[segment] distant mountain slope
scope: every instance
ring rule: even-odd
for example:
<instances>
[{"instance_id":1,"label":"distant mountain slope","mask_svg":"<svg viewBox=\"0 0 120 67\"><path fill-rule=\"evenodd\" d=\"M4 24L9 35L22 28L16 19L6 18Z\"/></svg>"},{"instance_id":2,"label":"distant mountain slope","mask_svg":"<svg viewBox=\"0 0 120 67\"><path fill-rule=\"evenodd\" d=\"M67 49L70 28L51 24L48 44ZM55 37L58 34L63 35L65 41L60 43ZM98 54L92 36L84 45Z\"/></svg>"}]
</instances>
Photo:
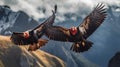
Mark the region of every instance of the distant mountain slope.
<instances>
[{"instance_id":1,"label":"distant mountain slope","mask_svg":"<svg viewBox=\"0 0 120 67\"><path fill-rule=\"evenodd\" d=\"M40 49L45 51L60 58L65 62L67 67L100 67L98 65L90 61L84 57L82 53L76 53L70 50L70 46L73 44L65 42L52 41L52 40L48 42L47 45L41 48Z\"/></svg>"},{"instance_id":2,"label":"distant mountain slope","mask_svg":"<svg viewBox=\"0 0 120 67\"><path fill-rule=\"evenodd\" d=\"M112 57L109 61L108 67L120 67L120 52L118 52L115 54L116 55Z\"/></svg>"},{"instance_id":3,"label":"distant mountain slope","mask_svg":"<svg viewBox=\"0 0 120 67\"><path fill-rule=\"evenodd\" d=\"M9 37L4 36L0 36L0 67L65 67L65 63L60 59L55 56L49 54L45 52L40 50L29 52L27 50L28 46L19 46L13 45L9 39Z\"/></svg>"}]
</instances>

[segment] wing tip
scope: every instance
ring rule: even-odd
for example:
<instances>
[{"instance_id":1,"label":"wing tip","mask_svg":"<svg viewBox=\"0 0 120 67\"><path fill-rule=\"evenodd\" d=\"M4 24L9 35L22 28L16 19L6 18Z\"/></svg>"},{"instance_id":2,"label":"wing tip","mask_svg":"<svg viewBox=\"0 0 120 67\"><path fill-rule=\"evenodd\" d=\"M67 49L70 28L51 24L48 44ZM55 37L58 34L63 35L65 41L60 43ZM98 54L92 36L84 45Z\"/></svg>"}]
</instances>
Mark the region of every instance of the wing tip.
<instances>
[{"instance_id":1,"label":"wing tip","mask_svg":"<svg viewBox=\"0 0 120 67\"><path fill-rule=\"evenodd\" d=\"M102 3L98 3L96 7L95 6L95 10L106 10L105 6L106 5Z\"/></svg>"},{"instance_id":2,"label":"wing tip","mask_svg":"<svg viewBox=\"0 0 120 67\"><path fill-rule=\"evenodd\" d=\"M54 10L52 10L52 11L54 15L57 11L57 4L54 5Z\"/></svg>"},{"instance_id":3,"label":"wing tip","mask_svg":"<svg viewBox=\"0 0 120 67\"><path fill-rule=\"evenodd\" d=\"M105 4L101 3L98 3L94 10L95 11L99 12L99 13L105 17L106 17L107 13L107 8L105 8Z\"/></svg>"}]
</instances>

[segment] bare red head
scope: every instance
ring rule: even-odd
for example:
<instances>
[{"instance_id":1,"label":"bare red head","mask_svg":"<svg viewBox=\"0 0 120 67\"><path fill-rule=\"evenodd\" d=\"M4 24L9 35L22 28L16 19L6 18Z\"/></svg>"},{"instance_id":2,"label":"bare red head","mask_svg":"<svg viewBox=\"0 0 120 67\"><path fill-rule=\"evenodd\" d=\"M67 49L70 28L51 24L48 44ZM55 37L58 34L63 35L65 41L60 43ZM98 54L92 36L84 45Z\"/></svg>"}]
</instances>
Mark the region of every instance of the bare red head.
<instances>
[{"instance_id":1,"label":"bare red head","mask_svg":"<svg viewBox=\"0 0 120 67\"><path fill-rule=\"evenodd\" d=\"M76 35L77 33L77 28L73 26L73 27L70 28L70 31L72 35Z\"/></svg>"},{"instance_id":2,"label":"bare red head","mask_svg":"<svg viewBox=\"0 0 120 67\"><path fill-rule=\"evenodd\" d=\"M30 36L28 31L27 31L23 32L24 39L25 38L29 38L29 36Z\"/></svg>"}]
</instances>

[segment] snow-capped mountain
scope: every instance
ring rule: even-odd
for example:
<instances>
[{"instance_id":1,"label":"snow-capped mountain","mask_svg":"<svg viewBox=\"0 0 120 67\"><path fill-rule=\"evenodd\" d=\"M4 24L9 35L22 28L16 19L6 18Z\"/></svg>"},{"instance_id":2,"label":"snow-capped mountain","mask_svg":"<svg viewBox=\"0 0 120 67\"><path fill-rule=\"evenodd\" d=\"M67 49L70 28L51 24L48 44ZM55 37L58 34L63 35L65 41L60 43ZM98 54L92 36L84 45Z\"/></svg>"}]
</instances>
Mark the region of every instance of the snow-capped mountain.
<instances>
[{"instance_id":1,"label":"snow-capped mountain","mask_svg":"<svg viewBox=\"0 0 120 67\"><path fill-rule=\"evenodd\" d=\"M20 32L25 31L29 29L33 28L38 25L38 22L37 22L33 19L27 15L27 14L22 11L20 11L16 12L12 11L10 7L6 5L2 6L0 6L0 33L6 35L8 35L12 33L10 32L15 32L16 31Z\"/></svg>"},{"instance_id":2,"label":"snow-capped mountain","mask_svg":"<svg viewBox=\"0 0 120 67\"><path fill-rule=\"evenodd\" d=\"M13 26L14 22L15 22L17 17L18 17L19 14L10 10L10 7L6 6L0 6L0 32L2 32L8 28Z\"/></svg>"}]
</instances>

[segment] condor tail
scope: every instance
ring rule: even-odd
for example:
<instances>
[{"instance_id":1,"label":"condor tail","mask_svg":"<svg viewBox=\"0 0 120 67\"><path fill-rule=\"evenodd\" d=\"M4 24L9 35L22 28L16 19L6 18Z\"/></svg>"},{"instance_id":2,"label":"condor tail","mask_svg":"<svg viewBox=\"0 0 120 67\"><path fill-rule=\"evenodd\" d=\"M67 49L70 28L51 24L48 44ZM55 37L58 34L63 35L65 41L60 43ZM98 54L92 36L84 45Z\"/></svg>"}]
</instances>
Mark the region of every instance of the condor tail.
<instances>
[{"instance_id":1,"label":"condor tail","mask_svg":"<svg viewBox=\"0 0 120 67\"><path fill-rule=\"evenodd\" d=\"M80 53L81 52L88 51L89 48L90 50L90 46L91 48L93 43L89 41L85 40L82 40L82 41L75 43L73 43L73 44L70 49L70 50Z\"/></svg>"}]
</instances>

